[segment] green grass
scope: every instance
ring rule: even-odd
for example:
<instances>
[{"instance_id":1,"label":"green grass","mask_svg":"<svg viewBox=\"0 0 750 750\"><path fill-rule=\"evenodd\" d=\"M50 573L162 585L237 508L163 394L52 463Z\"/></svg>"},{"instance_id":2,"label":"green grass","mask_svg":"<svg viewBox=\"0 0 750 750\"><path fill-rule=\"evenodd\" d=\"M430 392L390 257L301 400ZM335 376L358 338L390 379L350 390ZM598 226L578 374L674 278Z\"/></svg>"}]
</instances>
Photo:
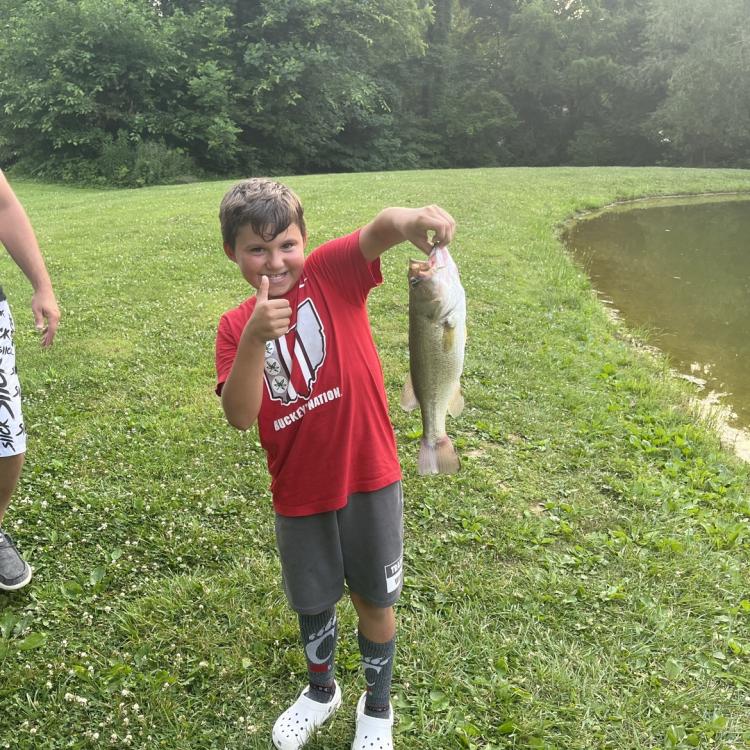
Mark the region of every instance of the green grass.
<instances>
[{"instance_id":1,"label":"green grass","mask_svg":"<svg viewBox=\"0 0 750 750\"><path fill-rule=\"evenodd\" d=\"M405 475L407 543L394 693L398 748L678 749L750 747L749 468L720 449L717 437L691 417L689 386L670 377L667 361L632 350L556 239L560 223L579 211L645 195L750 190L750 172L659 169L510 169L294 177L288 180L305 202L312 246L365 222L384 206L441 203L460 225L453 249L469 299L469 336L464 385L467 409L448 426L464 459L457 477L419 477L415 472L419 415L401 413L397 399L407 368L406 245L384 256L385 284L371 295L371 320L381 354ZM27 464L7 525L36 570L31 587L0 599L0 748L269 748L273 719L299 689L305 671L295 623L281 592L264 458L253 431L241 435L226 425L214 393L213 342L219 315L248 295L239 274L220 249L217 206L229 182L105 192L17 182L45 252L65 316L53 351L38 349L28 306L29 288L10 260L3 257L0 276L14 310L30 447ZM354 706L361 689L352 605L342 602L339 669L346 705L311 748L349 748Z\"/></svg>"}]
</instances>

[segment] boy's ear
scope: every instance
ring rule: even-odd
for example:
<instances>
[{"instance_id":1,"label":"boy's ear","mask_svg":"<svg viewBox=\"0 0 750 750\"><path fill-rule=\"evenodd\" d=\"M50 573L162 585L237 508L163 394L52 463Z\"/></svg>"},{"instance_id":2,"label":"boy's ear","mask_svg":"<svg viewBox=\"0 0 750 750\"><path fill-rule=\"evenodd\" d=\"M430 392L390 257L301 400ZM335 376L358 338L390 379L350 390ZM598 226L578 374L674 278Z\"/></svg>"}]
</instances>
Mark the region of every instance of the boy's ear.
<instances>
[{"instance_id":1,"label":"boy's ear","mask_svg":"<svg viewBox=\"0 0 750 750\"><path fill-rule=\"evenodd\" d=\"M225 253L230 260L236 262L235 252L232 246L224 242L223 248Z\"/></svg>"}]
</instances>

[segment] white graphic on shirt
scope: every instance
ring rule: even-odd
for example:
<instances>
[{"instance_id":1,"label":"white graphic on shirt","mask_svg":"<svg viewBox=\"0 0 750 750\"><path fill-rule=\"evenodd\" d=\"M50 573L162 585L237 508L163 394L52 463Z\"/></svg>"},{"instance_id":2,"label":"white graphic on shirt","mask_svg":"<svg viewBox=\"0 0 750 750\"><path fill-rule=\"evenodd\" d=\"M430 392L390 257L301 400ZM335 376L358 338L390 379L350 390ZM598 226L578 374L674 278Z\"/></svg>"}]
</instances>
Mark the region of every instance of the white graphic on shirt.
<instances>
[{"instance_id":1,"label":"white graphic on shirt","mask_svg":"<svg viewBox=\"0 0 750 750\"><path fill-rule=\"evenodd\" d=\"M313 386L326 355L326 341L324 328L319 315L311 299L307 298L297 306L297 321L287 334L265 344L265 380L270 397L286 406L302 399L308 399L311 395Z\"/></svg>"},{"instance_id":2,"label":"white graphic on shirt","mask_svg":"<svg viewBox=\"0 0 750 750\"><path fill-rule=\"evenodd\" d=\"M342 398L342 393L340 388L336 387L313 397L292 411L281 418L274 420L274 430L278 432L296 423L304 417L307 412L338 399Z\"/></svg>"},{"instance_id":3,"label":"white graphic on shirt","mask_svg":"<svg viewBox=\"0 0 750 750\"><path fill-rule=\"evenodd\" d=\"M265 361L265 372L271 377L279 375L281 372L281 366L277 359L271 356L268 356Z\"/></svg>"}]
</instances>

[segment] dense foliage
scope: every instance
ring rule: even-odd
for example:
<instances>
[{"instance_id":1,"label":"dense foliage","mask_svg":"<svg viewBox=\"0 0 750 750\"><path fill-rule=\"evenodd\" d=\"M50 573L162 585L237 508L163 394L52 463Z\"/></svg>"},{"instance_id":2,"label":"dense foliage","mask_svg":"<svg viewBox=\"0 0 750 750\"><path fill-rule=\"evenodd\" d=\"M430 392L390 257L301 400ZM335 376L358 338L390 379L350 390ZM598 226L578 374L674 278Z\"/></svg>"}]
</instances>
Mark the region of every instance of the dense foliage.
<instances>
[{"instance_id":1,"label":"dense foliage","mask_svg":"<svg viewBox=\"0 0 750 750\"><path fill-rule=\"evenodd\" d=\"M750 141L749 26L745 0L399 0L6 0L0 6L0 163L30 175L121 185L142 185L206 174L278 173L470 166L582 164L657 164L747 166Z\"/></svg>"}]
</instances>

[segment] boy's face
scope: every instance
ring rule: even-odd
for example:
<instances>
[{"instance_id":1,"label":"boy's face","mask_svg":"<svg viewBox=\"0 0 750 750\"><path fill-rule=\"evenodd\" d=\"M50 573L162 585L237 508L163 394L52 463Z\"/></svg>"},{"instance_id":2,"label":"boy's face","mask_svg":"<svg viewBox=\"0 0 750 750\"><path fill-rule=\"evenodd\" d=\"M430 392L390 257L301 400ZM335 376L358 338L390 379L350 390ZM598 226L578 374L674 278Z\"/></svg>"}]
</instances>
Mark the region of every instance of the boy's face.
<instances>
[{"instance_id":1,"label":"boy's face","mask_svg":"<svg viewBox=\"0 0 750 750\"><path fill-rule=\"evenodd\" d=\"M291 223L288 228L269 241L256 234L249 225L242 226L237 235L234 247L224 245L225 252L230 259L237 263L244 277L255 289L259 289L261 276L267 276L269 280L269 297L277 297L283 295L294 287L301 273L304 261L304 251L306 239L297 224Z\"/></svg>"}]
</instances>

